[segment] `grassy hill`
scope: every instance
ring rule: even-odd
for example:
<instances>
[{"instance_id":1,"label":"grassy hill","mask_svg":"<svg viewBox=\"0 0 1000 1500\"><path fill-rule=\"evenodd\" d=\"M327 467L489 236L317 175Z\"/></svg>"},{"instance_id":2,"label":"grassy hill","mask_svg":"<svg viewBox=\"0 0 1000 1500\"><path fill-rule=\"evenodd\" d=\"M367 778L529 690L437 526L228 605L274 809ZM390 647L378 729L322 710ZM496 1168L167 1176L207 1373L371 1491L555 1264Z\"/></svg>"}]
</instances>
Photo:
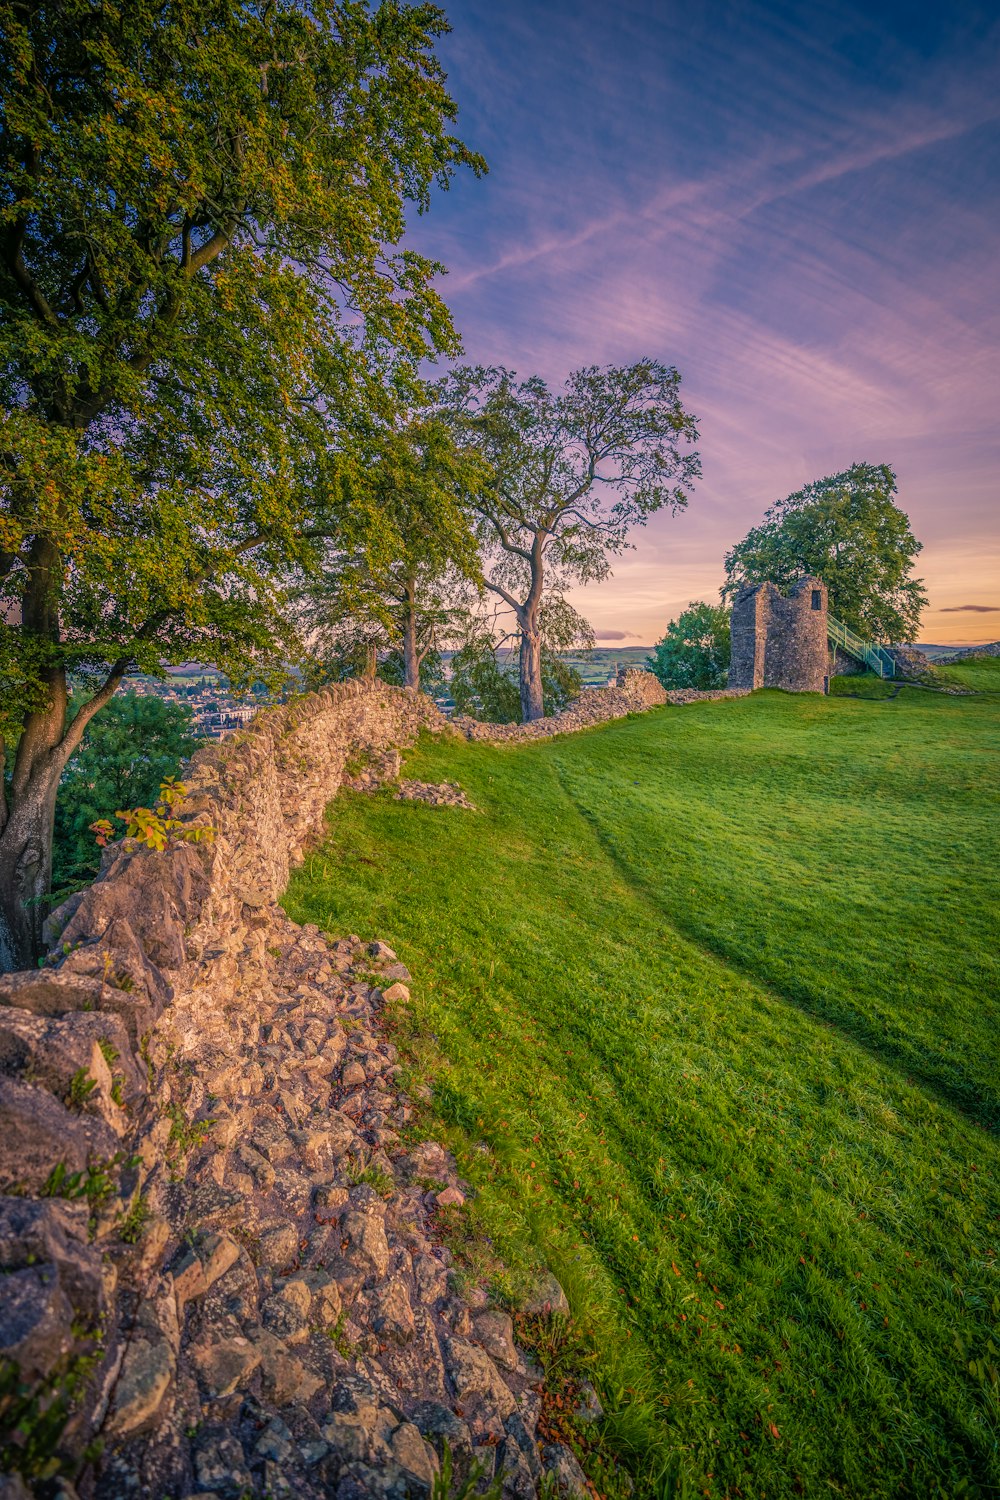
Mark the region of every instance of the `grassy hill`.
<instances>
[{"instance_id":1,"label":"grassy hill","mask_svg":"<svg viewBox=\"0 0 1000 1500\"><path fill-rule=\"evenodd\" d=\"M532 1328L558 1402L584 1371L595 1381L608 1416L576 1439L602 1495L624 1495L626 1469L638 1495L983 1497L1000 1493L996 1244L1000 1199L996 825L1000 799L1000 691L963 699L906 688L890 701L761 693L749 699L664 709L576 736L516 748L425 742L407 763L410 775L461 781L480 813L346 795L331 808L328 840L296 874L286 902L296 918L391 941L415 974L411 1015L399 1023L416 1074L434 1080L426 1128L448 1139L479 1193L453 1232L467 1269L509 1300L534 1262L548 1263L567 1287L575 1317L572 1335ZM1000 663L954 668L1000 689ZM554 1402L547 1420L566 1430Z\"/></svg>"}]
</instances>

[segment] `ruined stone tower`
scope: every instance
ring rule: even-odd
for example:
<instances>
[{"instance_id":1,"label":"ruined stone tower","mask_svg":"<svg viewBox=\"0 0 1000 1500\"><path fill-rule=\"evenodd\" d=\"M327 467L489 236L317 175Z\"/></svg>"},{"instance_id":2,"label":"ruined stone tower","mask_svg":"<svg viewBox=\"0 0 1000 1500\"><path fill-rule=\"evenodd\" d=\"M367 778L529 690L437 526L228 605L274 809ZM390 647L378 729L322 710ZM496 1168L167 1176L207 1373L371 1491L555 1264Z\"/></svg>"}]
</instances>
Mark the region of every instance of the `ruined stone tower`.
<instances>
[{"instance_id":1,"label":"ruined stone tower","mask_svg":"<svg viewBox=\"0 0 1000 1500\"><path fill-rule=\"evenodd\" d=\"M820 579L805 575L794 584L786 596L771 582L743 589L734 600L731 622L731 662L728 682L729 688L752 689L768 687L800 692L824 692L828 689L829 653L827 630L827 589Z\"/></svg>"}]
</instances>

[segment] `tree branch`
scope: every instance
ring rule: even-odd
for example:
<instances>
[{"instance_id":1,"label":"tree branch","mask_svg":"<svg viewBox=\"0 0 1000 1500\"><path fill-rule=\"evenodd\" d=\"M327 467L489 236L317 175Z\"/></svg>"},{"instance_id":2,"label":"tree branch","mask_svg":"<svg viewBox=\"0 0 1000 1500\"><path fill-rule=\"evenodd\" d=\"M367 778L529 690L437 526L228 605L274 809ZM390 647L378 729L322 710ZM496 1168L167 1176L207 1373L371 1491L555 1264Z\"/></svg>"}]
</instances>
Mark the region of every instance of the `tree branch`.
<instances>
[{"instance_id":1,"label":"tree branch","mask_svg":"<svg viewBox=\"0 0 1000 1500\"><path fill-rule=\"evenodd\" d=\"M488 578L484 577L485 586L500 597L515 613L519 620L523 612L523 604L517 600L500 585Z\"/></svg>"},{"instance_id":2,"label":"tree branch","mask_svg":"<svg viewBox=\"0 0 1000 1500\"><path fill-rule=\"evenodd\" d=\"M129 665L130 658L119 658L112 666L103 684L73 718L54 752L55 756L61 764L65 765L81 742L87 726L100 710L110 701L124 677Z\"/></svg>"},{"instance_id":3,"label":"tree branch","mask_svg":"<svg viewBox=\"0 0 1000 1500\"><path fill-rule=\"evenodd\" d=\"M531 553L511 541L506 530L496 516L486 506L473 504L473 509L492 525L497 534L503 549L513 555L519 556L527 562L531 562Z\"/></svg>"}]
</instances>

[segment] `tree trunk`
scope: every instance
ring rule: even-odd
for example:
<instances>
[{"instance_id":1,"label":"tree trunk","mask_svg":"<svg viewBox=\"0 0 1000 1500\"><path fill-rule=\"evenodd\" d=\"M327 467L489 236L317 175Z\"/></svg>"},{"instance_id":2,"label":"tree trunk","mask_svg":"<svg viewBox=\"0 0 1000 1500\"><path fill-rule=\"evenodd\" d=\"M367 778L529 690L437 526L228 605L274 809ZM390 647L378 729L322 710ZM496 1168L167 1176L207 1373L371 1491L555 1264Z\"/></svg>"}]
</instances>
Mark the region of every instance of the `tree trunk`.
<instances>
[{"instance_id":1,"label":"tree trunk","mask_svg":"<svg viewBox=\"0 0 1000 1500\"><path fill-rule=\"evenodd\" d=\"M522 721L526 723L541 719L544 715L541 664L541 636L534 618L530 618L521 628L519 666L519 677Z\"/></svg>"},{"instance_id":2,"label":"tree trunk","mask_svg":"<svg viewBox=\"0 0 1000 1500\"><path fill-rule=\"evenodd\" d=\"M524 604L516 611L520 634L519 676L522 722L528 723L541 719L544 715L541 663L541 635L539 618L544 582L544 558L545 534L540 531L535 534L530 557L530 586Z\"/></svg>"},{"instance_id":3,"label":"tree trunk","mask_svg":"<svg viewBox=\"0 0 1000 1500\"><path fill-rule=\"evenodd\" d=\"M42 925L46 916L51 877L54 812L61 768L55 765L39 765L30 776L0 835L0 970L6 971L33 966L42 949Z\"/></svg>"},{"instance_id":4,"label":"tree trunk","mask_svg":"<svg viewBox=\"0 0 1000 1500\"><path fill-rule=\"evenodd\" d=\"M68 699L66 675L58 669L48 676L48 704L26 718L17 749L9 796L0 833L0 969L5 971L32 966L42 950L41 929L45 918L51 877L54 812L59 781L69 753L64 736Z\"/></svg>"},{"instance_id":5,"label":"tree trunk","mask_svg":"<svg viewBox=\"0 0 1000 1500\"><path fill-rule=\"evenodd\" d=\"M406 591L403 607L403 654L404 660L403 683L405 688L414 692L419 691L420 673L420 664L418 652L416 607L415 602L415 579L409 578L406 583Z\"/></svg>"},{"instance_id":6,"label":"tree trunk","mask_svg":"<svg viewBox=\"0 0 1000 1500\"><path fill-rule=\"evenodd\" d=\"M44 684L47 700L44 707L26 716L17 747L7 800L0 799L0 972L32 966L43 951L42 928L47 912L51 879L54 815L59 783L66 764L81 741L87 724L114 694L124 672L124 663L117 663L98 692L82 706L67 728L69 694L66 673L61 667L48 672Z\"/></svg>"}]
</instances>

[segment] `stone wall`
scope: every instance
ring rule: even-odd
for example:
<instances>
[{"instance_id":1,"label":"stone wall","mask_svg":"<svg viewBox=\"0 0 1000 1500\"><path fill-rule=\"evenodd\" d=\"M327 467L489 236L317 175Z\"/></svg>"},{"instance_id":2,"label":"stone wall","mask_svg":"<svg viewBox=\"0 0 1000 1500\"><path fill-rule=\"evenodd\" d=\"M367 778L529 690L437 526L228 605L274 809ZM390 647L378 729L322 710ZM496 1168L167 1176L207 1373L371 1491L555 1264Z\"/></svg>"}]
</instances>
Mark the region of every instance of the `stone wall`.
<instances>
[{"instance_id":1,"label":"stone wall","mask_svg":"<svg viewBox=\"0 0 1000 1500\"><path fill-rule=\"evenodd\" d=\"M429 1494L445 1437L463 1474L475 1462L511 1496L535 1496L547 1468L559 1494L585 1494L583 1478L569 1449L536 1443L541 1375L514 1346L510 1321L476 1292L460 1298L451 1281L438 1222L464 1200L454 1163L434 1142L404 1145L400 1133L414 1112L399 1086L391 1016L408 1001L408 973L385 944L327 940L316 928L296 928L275 904L355 760L410 743L421 729L454 732L430 700L377 683L349 683L258 715L248 730L197 752L186 771L182 822L213 829L213 840L157 853L120 844L109 849L99 880L49 918L50 959L43 968L0 978L0 1353L37 1394L37 1409L78 1379L83 1393L58 1443L64 1496L189 1495L405 1496ZM556 734L665 700L653 678L586 695L564 716L529 731ZM9 1481L4 1500L35 1493L36 1475ZM557 1282L547 1279L534 1304L565 1306ZM85 1456L95 1436L104 1442L98 1461Z\"/></svg>"},{"instance_id":2,"label":"stone wall","mask_svg":"<svg viewBox=\"0 0 1000 1500\"><path fill-rule=\"evenodd\" d=\"M468 739L493 742L520 741L549 737L582 729L668 703L668 695L653 674L637 669L626 669L621 672L615 685L600 689L587 689L561 713L526 724L516 723L499 725L482 722L467 716L457 715L448 722Z\"/></svg>"},{"instance_id":3,"label":"stone wall","mask_svg":"<svg viewBox=\"0 0 1000 1500\"><path fill-rule=\"evenodd\" d=\"M830 670L830 656L827 629L827 589L820 579L810 576L801 577L784 596L772 582L741 590L734 601L731 622L732 646L729 687L753 691L764 687L795 691L826 692Z\"/></svg>"}]
</instances>

